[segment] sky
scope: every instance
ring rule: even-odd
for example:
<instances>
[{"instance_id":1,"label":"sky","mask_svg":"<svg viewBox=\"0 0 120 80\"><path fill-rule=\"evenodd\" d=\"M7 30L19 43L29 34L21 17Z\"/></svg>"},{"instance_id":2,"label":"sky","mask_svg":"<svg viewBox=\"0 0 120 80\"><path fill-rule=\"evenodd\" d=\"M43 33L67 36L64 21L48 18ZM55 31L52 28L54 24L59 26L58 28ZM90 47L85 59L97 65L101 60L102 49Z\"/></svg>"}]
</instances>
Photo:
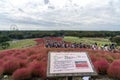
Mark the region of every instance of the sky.
<instances>
[{"instance_id":1,"label":"sky","mask_svg":"<svg viewBox=\"0 0 120 80\"><path fill-rule=\"evenodd\" d=\"M0 30L11 30L15 28L21 30L103 30L116 31L120 31L120 0L0 0Z\"/></svg>"}]
</instances>

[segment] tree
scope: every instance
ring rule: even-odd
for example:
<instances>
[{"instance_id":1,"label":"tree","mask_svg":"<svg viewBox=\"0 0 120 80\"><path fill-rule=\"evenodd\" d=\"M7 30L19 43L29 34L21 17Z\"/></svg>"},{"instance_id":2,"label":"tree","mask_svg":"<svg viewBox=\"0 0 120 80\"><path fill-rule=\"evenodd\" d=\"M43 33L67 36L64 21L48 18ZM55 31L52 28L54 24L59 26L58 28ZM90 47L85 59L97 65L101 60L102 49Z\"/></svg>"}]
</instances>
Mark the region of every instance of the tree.
<instances>
[{"instance_id":1,"label":"tree","mask_svg":"<svg viewBox=\"0 0 120 80\"><path fill-rule=\"evenodd\" d=\"M0 35L0 47L1 45L2 49L5 49L9 47L11 45L6 41L10 41L10 38L6 36L2 35Z\"/></svg>"},{"instance_id":2,"label":"tree","mask_svg":"<svg viewBox=\"0 0 120 80\"><path fill-rule=\"evenodd\" d=\"M5 49L9 47L11 45L7 42L5 42L1 43L2 50L3 49Z\"/></svg>"},{"instance_id":3,"label":"tree","mask_svg":"<svg viewBox=\"0 0 120 80\"><path fill-rule=\"evenodd\" d=\"M112 42L116 42L119 46L120 44L120 36L117 36L110 38L111 43Z\"/></svg>"}]
</instances>

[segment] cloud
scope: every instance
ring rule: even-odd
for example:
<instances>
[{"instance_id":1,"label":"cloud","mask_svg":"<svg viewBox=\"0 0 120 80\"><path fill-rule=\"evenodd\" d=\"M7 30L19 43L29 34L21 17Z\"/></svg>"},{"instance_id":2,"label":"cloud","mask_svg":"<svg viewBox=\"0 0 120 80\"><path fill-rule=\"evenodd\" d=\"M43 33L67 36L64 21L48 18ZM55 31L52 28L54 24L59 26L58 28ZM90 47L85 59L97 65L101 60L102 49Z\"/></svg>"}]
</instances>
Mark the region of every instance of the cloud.
<instances>
[{"instance_id":1,"label":"cloud","mask_svg":"<svg viewBox=\"0 0 120 80\"><path fill-rule=\"evenodd\" d=\"M0 0L0 27L1 31L2 29L9 29L9 28L6 27L9 26L12 24L15 24L22 29L38 29L43 30L47 29L52 30L67 30L71 29L76 30L120 30L120 7L120 0L33 0L35 1L31 0ZM4 23L4 27L7 26L4 28L2 26ZM24 27L21 28L21 25L22 26ZM30 28L28 27L29 25L30 27Z\"/></svg>"}]
</instances>

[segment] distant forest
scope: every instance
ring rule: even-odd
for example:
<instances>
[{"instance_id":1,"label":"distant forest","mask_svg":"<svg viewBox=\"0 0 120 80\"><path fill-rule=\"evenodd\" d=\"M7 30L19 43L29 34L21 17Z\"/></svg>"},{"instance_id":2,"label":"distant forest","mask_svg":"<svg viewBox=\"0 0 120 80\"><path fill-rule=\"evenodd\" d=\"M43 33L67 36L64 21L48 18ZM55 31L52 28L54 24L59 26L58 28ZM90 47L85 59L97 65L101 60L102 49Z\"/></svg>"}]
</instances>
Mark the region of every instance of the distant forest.
<instances>
[{"instance_id":1,"label":"distant forest","mask_svg":"<svg viewBox=\"0 0 120 80\"><path fill-rule=\"evenodd\" d=\"M83 37L111 37L120 36L120 31L0 31L0 36L6 36L12 39L21 39L36 38L41 38L50 36L53 37L59 37L68 36Z\"/></svg>"}]
</instances>

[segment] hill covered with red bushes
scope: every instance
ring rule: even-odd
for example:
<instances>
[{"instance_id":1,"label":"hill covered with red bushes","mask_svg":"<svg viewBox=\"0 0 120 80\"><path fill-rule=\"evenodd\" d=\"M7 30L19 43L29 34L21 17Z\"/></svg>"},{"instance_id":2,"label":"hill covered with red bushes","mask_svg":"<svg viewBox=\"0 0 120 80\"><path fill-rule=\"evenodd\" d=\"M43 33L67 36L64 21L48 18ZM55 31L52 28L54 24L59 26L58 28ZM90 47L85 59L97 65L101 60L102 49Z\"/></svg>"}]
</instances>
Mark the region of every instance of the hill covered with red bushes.
<instances>
[{"instance_id":1,"label":"hill covered with red bushes","mask_svg":"<svg viewBox=\"0 0 120 80\"><path fill-rule=\"evenodd\" d=\"M101 74L105 75L106 74L110 77L117 79L120 79L120 53L113 53L105 51L94 50L90 49L78 48L45 48L43 44L41 44L30 48L22 49L17 49L7 50L0 52L0 76L2 77L4 75L12 75L12 78L15 80L27 80L25 79L31 80L35 77L39 77L43 79L43 80L46 79L47 63L48 52L51 51L81 51L88 52L89 55L98 73Z\"/></svg>"}]
</instances>

